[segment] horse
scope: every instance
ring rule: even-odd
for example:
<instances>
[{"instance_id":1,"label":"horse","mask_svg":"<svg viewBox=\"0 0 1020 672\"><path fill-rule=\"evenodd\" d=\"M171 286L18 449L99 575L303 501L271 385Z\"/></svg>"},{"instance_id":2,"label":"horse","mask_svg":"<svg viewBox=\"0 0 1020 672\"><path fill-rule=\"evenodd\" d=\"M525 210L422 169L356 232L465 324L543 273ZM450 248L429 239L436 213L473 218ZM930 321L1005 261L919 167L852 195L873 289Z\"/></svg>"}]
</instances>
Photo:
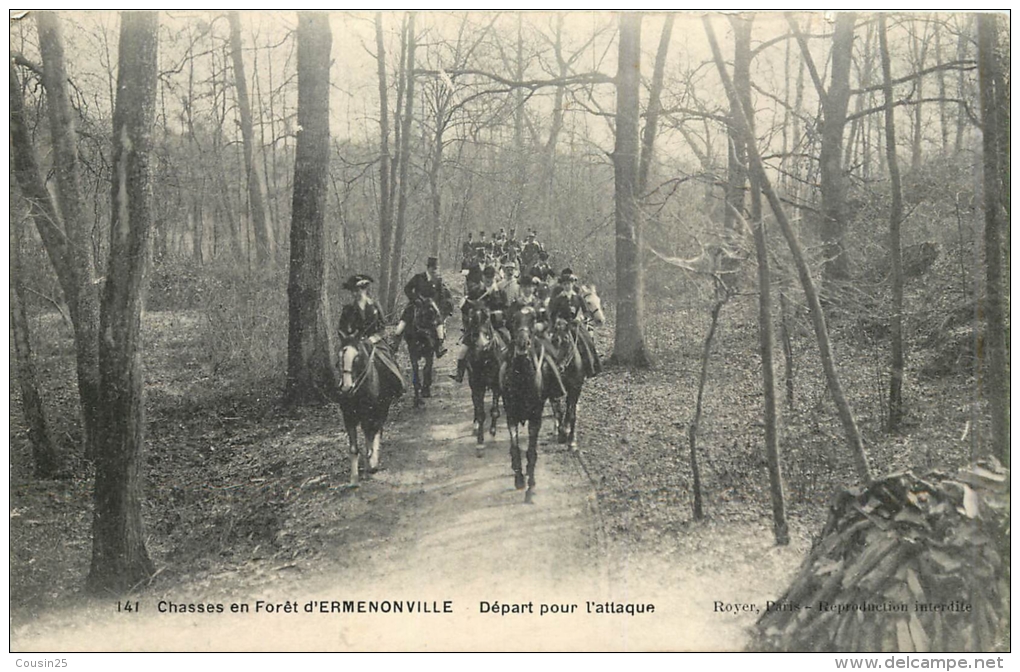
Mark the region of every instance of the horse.
<instances>
[{"instance_id":1,"label":"horse","mask_svg":"<svg viewBox=\"0 0 1020 672\"><path fill-rule=\"evenodd\" d=\"M474 426L478 446L484 445L485 423L485 397L487 391L492 390L492 397L490 433L494 437L496 433L496 423L500 416L499 404L500 394L499 370L508 344L503 343L498 331L492 325L491 314L482 301L470 301L465 326L465 342L468 347L466 363L474 410ZM477 454L481 458L481 447Z\"/></svg>"},{"instance_id":2,"label":"horse","mask_svg":"<svg viewBox=\"0 0 1020 672\"><path fill-rule=\"evenodd\" d=\"M571 450L576 449L576 411L584 380L599 373L600 366L596 363L594 352L582 336L582 330L587 329L586 323L590 321L597 325L602 325L606 319L601 307L601 301L594 286L581 286L578 291L582 298L585 311L584 322L557 325L553 341L559 351L557 362L566 392L564 404L559 400L553 399L553 408L556 419L558 444L567 444Z\"/></svg>"},{"instance_id":3,"label":"horse","mask_svg":"<svg viewBox=\"0 0 1020 672\"><path fill-rule=\"evenodd\" d=\"M412 380L415 394L414 407L419 408L424 405L423 399L431 397L431 388L433 381L433 364L435 348L443 322L438 306L433 299L420 299L414 302L413 319L407 327L403 336L407 344L409 357L412 367ZM420 371L419 362L424 359L423 371Z\"/></svg>"},{"instance_id":4,"label":"horse","mask_svg":"<svg viewBox=\"0 0 1020 672\"><path fill-rule=\"evenodd\" d=\"M604 325L605 320L605 315L602 308L601 300L597 293L595 285L580 285L577 290L582 299L585 307L586 319L598 326Z\"/></svg>"},{"instance_id":5,"label":"horse","mask_svg":"<svg viewBox=\"0 0 1020 672\"><path fill-rule=\"evenodd\" d=\"M379 469L382 431L393 400L403 393L403 380L398 371L381 361L378 351L385 352L388 348L385 343L367 344L364 340L344 345L340 353L342 372L339 401L349 442L351 487L357 487L359 480L359 453L357 432L359 425L364 432L367 451L367 473L374 473Z\"/></svg>"},{"instance_id":6,"label":"horse","mask_svg":"<svg viewBox=\"0 0 1020 672\"><path fill-rule=\"evenodd\" d=\"M527 476L527 490L524 503L533 503L538 440L545 402L563 395L564 390L554 369L555 352L549 351L544 343L534 338L535 312L529 308L525 308L514 315L513 336L511 352L501 368L500 379L504 405L510 437L511 466L514 472L516 490L524 489L525 485L519 442L519 425L528 423Z\"/></svg>"}]
</instances>

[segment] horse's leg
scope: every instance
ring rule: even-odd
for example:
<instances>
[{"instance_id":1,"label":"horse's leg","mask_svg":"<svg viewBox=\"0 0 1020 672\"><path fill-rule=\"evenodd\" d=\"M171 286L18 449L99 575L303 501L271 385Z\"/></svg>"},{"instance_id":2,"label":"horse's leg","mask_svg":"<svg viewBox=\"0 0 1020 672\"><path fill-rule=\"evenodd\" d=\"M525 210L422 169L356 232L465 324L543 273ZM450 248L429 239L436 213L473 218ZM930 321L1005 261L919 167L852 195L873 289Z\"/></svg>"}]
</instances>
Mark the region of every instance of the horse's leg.
<instances>
[{"instance_id":1,"label":"horse's leg","mask_svg":"<svg viewBox=\"0 0 1020 672\"><path fill-rule=\"evenodd\" d=\"M379 418L371 418L363 423L365 433L365 437L367 452L367 473L372 474L378 471L380 462L381 437L382 431L382 424Z\"/></svg>"},{"instance_id":2,"label":"horse's leg","mask_svg":"<svg viewBox=\"0 0 1020 672\"><path fill-rule=\"evenodd\" d=\"M497 422L500 416L499 405L500 400L498 387L492 386L492 405L490 409L491 424L490 425L490 435L494 437L497 430ZM484 391L483 394L483 407L482 411L484 419Z\"/></svg>"},{"instance_id":3,"label":"horse's leg","mask_svg":"<svg viewBox=\"0 0 1020 672\"><path fill-rule=\"evenodd\" d=\"M420 377L418 355L415 348L408 342L409 356L412 366L412 379L414 390L414 408L422 407L421 394L421 382Z\"/></svg>"},{"instance_id":4,"label":"horse's leg","mask_svg":"<svg viewBox=\"0 0 1020 672\"><path fill-rule=\"evenodd\" d=\"M515 488L519 490L524 489L525 485L525 480L522 472L521 455L519 444L519 426L510 420L509 412L507 423L510 436L510 447L511 465L514 472L515 480Z\"/></svg>"},{"instance_id":5,"label":"horse's leg","mask_svg":"<svg viewBox=\"0 0 1020 672\"><path fill-rule=\"evenodd\" d=\"M568 432L569 434L568 445L571 450L576 450L577 446L576 435L576 425L577 407L581 390L579 385L576 390L572 390L568 396L567 405L567 420L569 428Z\"/></svg>"},{"instance_id":6,"label":"horse's leg","mask_svg":"<svg viewBox=\"0 0 1020 672\"><path fill-rule=\"evenodd\" d=\"M480 445L484 444L484 432L485 418L484 399L486 389L483 382L477 372L472 369L469 374L469 382L471 390L473 409L473 426L476 436L476 443ZM479 447L477 455L479 457L483 456Z\"/></svg>"},{"instance_id":7,"label":"horse's leg","mask_svg":"<svg viewBox=\"0 0 1020 672\"><path fill-rule=\"evenodd\" d=\"M359 460L357 430L357 422L347 422L345 419L345 424L349 442L350 478L350 483L351 487L357 487L359 484Z\"/></svg>"},{"instance_id":8,"label":"horse's leg","mask_svg":"<svg viewBox=\"0 0 1020 672\"><path fill-rule=\"evenodd\" d=\"M434 353L431 347L425 352L424 377L422 395L425 398L431 398L431 388L433 380L433 373Z\"/></svg>"},{"instance_id":9,"label":"horse's leg","mask_svg":"<svg viewBox=\"0 0 1020 672\"><path fill-rule=\"evenodd\" d=\"M550 401L553 411L554 425L553 430L557 437L557 443L562 444L566 443L565 424L565 410L562 397L552 397Z\"/></svg>"},{"instance_id":10,"label":"horse's leg","mask_svg":"<svg viewBox=\"0 0 1020 672\"><path fill-rule=\"evenodd\" d=\"M528 487L525 497L525 503L532 504L535 485L535 470L537 463L537 453L538 441L542 419L540 410L533 415L528 424L529 435L528 439L527 462L527 483Z\"/></svg>"}]
</instances>

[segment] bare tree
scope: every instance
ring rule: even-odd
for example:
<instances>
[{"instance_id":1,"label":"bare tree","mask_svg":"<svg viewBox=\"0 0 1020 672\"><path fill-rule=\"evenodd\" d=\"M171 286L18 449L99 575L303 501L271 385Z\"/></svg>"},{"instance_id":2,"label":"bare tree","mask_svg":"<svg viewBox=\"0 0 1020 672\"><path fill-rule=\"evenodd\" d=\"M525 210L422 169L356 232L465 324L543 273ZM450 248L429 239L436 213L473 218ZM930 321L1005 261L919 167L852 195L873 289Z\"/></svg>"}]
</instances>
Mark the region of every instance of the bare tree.
<instances>
[{"instance_id":1,"label":"bare tree","mask_svg":"<svg viewBox=\"0 0 1020 672\"><path fill-rule=\"evenodd\" d=\"M788 15L788 21L799 43L804 60L822 105L821 145L819 159L819 173L821 185L822 207L821 233L824 243L825 261L823 265L823 279L845 280L849 273L848 259L844 250L843 238L846 228L846 182L842 170L843 135L846 123L850 92L849 76L852 59L852 47L856 13L838 13L834 25L830 84L826 90L811 54L806 40L793 17Z\"/></svg>"},{"instance_id":2,"label":"bare tree","mask_svg":"<svg viewBox=\"0 0 1020 672\"><path fill-rule=\"evenodd\" d=\"M388 280L392 238L391 186L390 181L389 112L385 49L383 37L383 19L382 12L377 12L375 16L376 53L378 73L378 84L380 100L380 181L379 203L380 223L380 267L383 271L380 280L380 299L385 303L389 287Z\"/></svg>"},{"instance_id":3,"label":"bare tree","mask_svg":"<svg viewBox=\"0 0 1020 672\"><path fill-rule=\"evenodd\" d=\"M648 179L653 158L655 141L658 129L659 116L661 109L661 95L665 70L665 64L676 15L672 13L667 16L663 26L653 71L653 76L651 84L648 105L645 116L645 126L643 130L638 178L638 193L644 193L648 188Z\"/></svg>"},{"instance_id":4,"label":"bare tree","mask_svg":"<svg viewBox=\"0 0 1020 672\"><path fill-rule=\"evenodd\" d=\"M890 215L890 248L893 302L890 387L889 402L889 431L896 431L899 427L903 413L902 390L905 360L903 341L903 300L904 284L900 229L903 216L902 191L896 149L894 106L891 71L891 62L887 36L886 15L882 13L879 20L879 35L885 104L886 153L892 192L892 199Z\"/></svg>"},{"instance_id":5,"label":"bare tree","mask_svg":"<svg viewBox=\"0 0 1020 672\"><path fill-rule=\"evenodd\" d=\"M335 384L332 362L333 352L328 307L325 220L330 148L329 101L332 36L327 13L301 12L298 16L297 42L298 98L298 126L290 239L288 364L286 398L289 403L320 402Z\"/></svg>"},{"instance_id":6,"label":"bare tree","mask_svg":"<svg viewBox=\"0 0 1020 672\"><path fill-rule=\"evenodd\" d=\"M750 168L757 173L761 186L791 251L806 298L819 349L828 389L836 406L855 464L859 479L863 482L871 481L871 472L861 436L851 409L844 394L835 368L828 331L818 294L802 250L781 202L770 182L746 116L740 109L735 119L747 143ZM705 16L703 21L718 71L726 89L732 96L734 88L717 42L710 18Z\"/></svg>"},{"instance_id":7,"label":"bare tree","mask_svg":"<svg viewBox=\"0 0 1020 672\"><path fill-rule=\"evenodd\" d=\"M40 12L36 15L42 61L42 77L46 92L57 190L57 203L67 243L63 274L65 281L62 285L75 331L78 383L84 421L86 457L92 457L98 410L99 364L98 360L99 298L95 274L94 249L85 219L74 115L69 98L60 21L55 13Z\"/></svg>"},{"instance_id":8,"label":"bare tree","mask_svg":"<svg viewBox=\"0 0 1020 672\"><path fill-rule=\"evenodd\" d=\"M410 151L410 141L414 102L414 71L416 39L415 34L415 12L409 12L407 19L406 54L405 74L406 88L404 95L404 114L400 123L402 127L399 148L399 173L397 215L394 227L393 249L389 269L389 289L386 308L388 312L392 312L396 304L402 262L408 202Z\"/></svg>"},{"instance_id":9,"label":"bare tree","mask_svg":"<svg viewBox=\"0 0 1020 672\"><path fill-rule=\"evenodd\" d=\"M1002 206L1001 189L1002 174L1000 140L999 108L996 84L1002 81L995 52L997 46L998 18L996 14L982 13L977 16L978 38L978 59L983 139L983 172L985 227L986 298L985 313L986 317L987 387L992 419L992 452L1007 467L1010 460L1009 433L1009 384L1006 345L1005 305L1002 286L1001 210Z\"/></svg>"},{"instance_id":10,"label":"bare tree","mask_svg":"<svg viewBox=\"0 0 1020 672\"><path fill-rule=\"evenodd\" d=\"M110 255L101 313L102 338L99 345L100 405L94 500L92 561L87 583L90 592L122 594L152 575L155 569L146 549L141 511L143 475L141 471L144 440L143 368L139 350L142 299L152 224L150 177L158 65L158 15L154 12L123 12L121 21L116 98L113 128L113 183L111 193Z\"/></svg>"},{"instance_id":11,"label":"bare tree","mask_svg":"<svg viewBox=\"0 0 1020 672\"><path fill-rule=\"evenodd\" d=\"M12 211L10 221L10 265L11 281L9 291L12 341L14 348L18 382L21 395L21 405L27 426L29 442L32 450L34 476L43 479L52 478L61 466L60 456L50 439L42 400L37 379L29 325L24 303L25 287L21 249L24 229L24 217Z\"/></svg>"},{"instance_id":12,"label":"bare tree","mask_svg":"<svg viewBox=\"0 0 1020 672\"><path fill-rule=\"evenodd\" d=\"M613 155L615 188L617 315L615 331L615 346L611 361L626 366L647 367L651 365L644 338L644 275L641 262L642 228L642 214L638 199L639 141L639 108L641 15L632 13L620 13L619 62L616 80L617 96L615 149Z\"/></svg>"},{"instance_id":13,"label":"bare tree","mask_svg":"<svg viewBox=\"0 0 1020 672\"><path fill-rule=\"evenodd\" d=\"M275 256L273 233L267 221L266 213L261 186L261 180L254 154L254 131L242 48L240 19L238 11L231 11L228 15L230 27L230 46L242 137L247 193L256 245L256 257L259 264L272 264Z\"/></svg>"}]
</instances>

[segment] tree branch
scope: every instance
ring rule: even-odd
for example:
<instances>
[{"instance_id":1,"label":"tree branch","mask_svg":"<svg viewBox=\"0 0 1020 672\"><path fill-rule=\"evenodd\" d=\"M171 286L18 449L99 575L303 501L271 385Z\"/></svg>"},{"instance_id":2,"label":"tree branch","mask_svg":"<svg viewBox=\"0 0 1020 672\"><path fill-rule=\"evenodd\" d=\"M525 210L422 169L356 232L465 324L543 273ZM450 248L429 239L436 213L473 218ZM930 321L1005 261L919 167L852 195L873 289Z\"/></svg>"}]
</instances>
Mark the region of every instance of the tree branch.
<instances>
[{"instance_id":1,"label":"tree branch","mask_svg":"<svg viewBox=\"0 0 1020 672\"><path fill-rule=\"evenodd\" d=\"M615 84L615 78L598 72L586 73L559 78L546 79L516 80L505 78L494 73L473 69L455 69L443 71L451 80L465 76L473 76L484 77L512 89L523 88L534 90L547 87L594 84ZM436 77L442 77L441 71L435 70L415 69L414 74Z\"/></svg>"}]
</instances>

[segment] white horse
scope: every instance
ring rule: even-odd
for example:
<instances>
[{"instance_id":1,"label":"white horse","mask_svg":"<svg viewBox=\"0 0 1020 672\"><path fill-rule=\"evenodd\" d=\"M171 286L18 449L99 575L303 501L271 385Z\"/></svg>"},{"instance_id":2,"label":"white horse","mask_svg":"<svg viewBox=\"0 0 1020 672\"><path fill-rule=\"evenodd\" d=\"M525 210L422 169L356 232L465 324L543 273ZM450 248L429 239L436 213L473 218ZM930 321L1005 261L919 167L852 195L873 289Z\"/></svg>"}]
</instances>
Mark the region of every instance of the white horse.
<instances>
[{"instance_id":1,"label":"white horse","mask_svg":"<svg viewBox=\"0 0 1020 672\"><path fill-rule=\"evenodd\" d=\"M589 320L596 326L601 326L605 321L605 315L602 308L601 300L597 293L594 285L582 285L578 288L578 292L584 302L586 314Z\"/></svg>"}]
</instances>

